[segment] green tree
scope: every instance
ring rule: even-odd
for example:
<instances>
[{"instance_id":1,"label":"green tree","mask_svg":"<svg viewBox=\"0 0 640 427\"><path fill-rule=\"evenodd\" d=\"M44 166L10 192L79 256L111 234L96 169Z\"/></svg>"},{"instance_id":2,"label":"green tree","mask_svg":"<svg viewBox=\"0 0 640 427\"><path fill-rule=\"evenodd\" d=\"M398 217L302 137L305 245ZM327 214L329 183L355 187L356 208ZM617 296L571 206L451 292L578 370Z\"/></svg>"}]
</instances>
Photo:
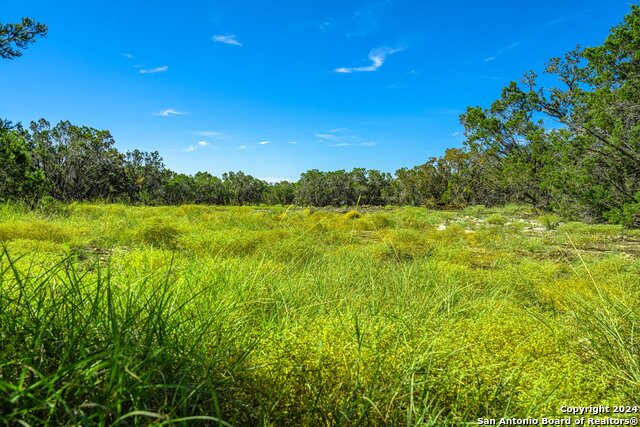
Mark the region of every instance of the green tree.
<instances>
[{"instance_id":1,"label":"green tree","mask_svg":"<svg viewBox=\"0 0 640 427\"><path fill-rule=\"evenodd\" d=\"M128 197L131 202L139 202L147 204L159 204L162 202L167 181L170 179L171 173L165 166L162 158L157 151L149 152L145 152L135 149L124 154L124 169L126 177L127 189Z\"/></svg>"},{"instance_id":2,"label":"green tree","mask_svg":"<svg viewBox=\"0 0 640 427\"><path fill-rule=\"evenodd\" d=\"M46 37L48 30L46 25L25 17L20 23L0 24L0 56L4 59L13 59L22 55L22 50L26 49L28 45L35 42L36 37Z\"/></svg>"},{"instance_id":3,"label":"green tree","mask_svg":"<svg viewBox=\"0 0 640 427\"><path fill-rule=\"evenodd\" d=\"M19 131L11 130L4 128L0 130L0 174L0 200L18 199L26 201L32 204L45 195L48 188L48 183L44 175L41 171L34 167L26 141Z\"/></svg>"},{"instance_id":4,"label":"green tree","mask_svg":"<svg viewBox=\"0 0 640 427\"><path fill-rule=\"evenodd\" d=\"M263 195L263 202L273 205L277 204L282 205L289 205L294 203L295 197L297 190L297 184L286 181L280 181L280 182L269 184L265 187Z\"/></svg>"},{"instance_id":5,"label":"green tree","mask_svg":"<svg viewBox=\"0 0 640 427\"><path fill-rule=\"evenodd\" d=\"M502 96L487 109L479 107L470 107L461 117L461 122L465 129L465 146L469 154L470 168L480 170L468 171L476 182L473 198L481 197L472 201L487 204L500 204L512 201L530 203L537 207L545 206L547 202L540 189L543 156L546 149L543 121L533 119L537 111L538 96L532 92L523 91L514 81L502 90ZM477 179L482 183L479 189Z\"/></svg>"},{"instance_id":6,"label":"green tree","mask_svg":"<svg viewBox=\"0 0 640 427\"><path fill-rule=\"evenodd\" d=\"M531 93L537 96L538 110L564 125L568 133L563 134L561 138L556 135L554 151L562 162L556 169L563 172L565 179L572 183L565 188L569 196L588 219L622 221L634 226L640 226L640 218L628 213L636 211L640 192L640 6L634 5L622 23L612 29L603 45L570 52L562 58L552 58L544 71L557 78L559 85L548 88L538 88L536 76L532 73L525 77Z\"/></svg>"},{"instance_id":7,"label":"green tree","mask_svg":"<svg viewBox=\"0 0 640 427\"><path fill-rule=\"evenodd\" d=\"M223 205L228 197L222 180L218 177L214 176L207 172L198 172L193 176L194 193L195 191L193 203L204 204Z\"/></svg>"},{"instance_id":8,"label":"green tree","mask_svg":"<svg viewBox=\"0 0 640 427\"><path fill-rule=\"evenodd\" d=\"M304 206L326 206L330 204L328 195L326 193L327 189L324 183L325 173L313 168L301 174L298 184L295 199L296 204Z\"/></svg>"},{"instance_id":9,"label":"green tree","mask_svg":"<svg viewBox=\"0 0 640 427\"><path fill-rule=\"evenodd\" d=\"M225 191L228 198L226 202L233 205L238 205L257 204L261 202L264 189L267 185L265 182L255 178L242 172L228 172L223 174L223 179Z\"/></svg>"},{"instance_id":10,"label":"green tree","mask_svg":"<svg viewBox=\"0 0 640 427\"><path fill-rule=\"evenodd\" d=\"M173 173L171 177L166 183L164 193L164 203L170 205L179 205L189 203L193 203L196 197L196 186L193 177L183 174Z\"/></svg>"},{"instance_id":11,"label":"green tree","mask_svg":"<svg viewBox=\"0 0 640 427\"><path fill-rule=\"evenodd\" d=\"M77 126L63 120L52 129L47 121L43 120L31 123L30 143L35 165L53 184L52 195L57 199L68 202L73 201L97 199L113 199L126 194L127 184L124 163L124 157L114 146L115 142L109 131Z\"/></svg>"}]
</instances>

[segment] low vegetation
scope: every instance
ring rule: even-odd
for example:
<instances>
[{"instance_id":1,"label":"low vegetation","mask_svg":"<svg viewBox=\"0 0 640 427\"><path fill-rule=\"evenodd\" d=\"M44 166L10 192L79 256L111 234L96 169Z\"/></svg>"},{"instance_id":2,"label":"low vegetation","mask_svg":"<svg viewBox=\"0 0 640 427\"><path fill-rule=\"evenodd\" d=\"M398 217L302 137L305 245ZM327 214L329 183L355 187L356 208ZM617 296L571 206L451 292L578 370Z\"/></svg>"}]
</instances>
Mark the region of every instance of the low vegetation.
<instances>
[{"instance_id":1,"label":"low vegetation","mask_svg":"<svg viewBox=\"0 0 640 427\"><path fill-rule=\"evenodd\" d=\"M432 211L419 208L338 210L273 207L129 207L122 205L71 204L59 209L29 210L6 204L0 208L0 407L3 422L13 425L114 424L265 425L456 425L483 417L559 415L561 405L640 404L640 347L636 336L640 313L640 232L613 225L590 225L537 215L531 208L516 206L494 209L473 206L461 211Z\"/></svg>"}]
</instances>

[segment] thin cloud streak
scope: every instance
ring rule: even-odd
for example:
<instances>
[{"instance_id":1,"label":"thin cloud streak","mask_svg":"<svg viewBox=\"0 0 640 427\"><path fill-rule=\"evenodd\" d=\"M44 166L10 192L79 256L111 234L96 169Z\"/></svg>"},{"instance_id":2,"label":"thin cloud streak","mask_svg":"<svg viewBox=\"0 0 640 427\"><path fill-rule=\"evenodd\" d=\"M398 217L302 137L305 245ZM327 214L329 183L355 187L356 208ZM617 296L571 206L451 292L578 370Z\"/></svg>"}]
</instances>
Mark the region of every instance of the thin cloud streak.
<instances>
[{"instance_id":1,"label":"thin cloud streak","mask_svg":"<svg viewBox=\"0 0 640 427\"><path fill-rule=\"evenodd\" d=\"M163 66L162 66L150 69L141 69L139 70L140 74L150 74L163 72L167 71L169 67L165 65Z\"/></svg>"},{"instance_id":2,"label":"thin cloud streak","mask_svg":"<svg viewBox=\"0 0 640 427\"><path fill-rule=\"evenodd\" d=\"M498 50L495 54L488 57L484 59L484 63L492 62L505 53L519 46L524 44L523 40L517 42L511 43L511 44Z\"/></svg>"},{"instance_id":3,"label":"thin cloud streak","mask_svg":"<svg viewBox=\"0 0 640 427\"><path fill-rule=\"evenodd\" d=\"M372 147L378 144L376 141L367 141L369 142L357 143L358 144L351 143L347 143L345 142L329 145L329 147L346 147L350 146L357 147Z\"/></svg>"},{"instance_id":4,"label":"thin cloud streak","mask_svg":"<svg viewBox=\"0 0 640 427\"><path fill-rule=\"evenodd\" d=\"M198 131L193 133L195 135L204 137L215 138L221 138L225 136L222 132L212 131Z\"/></svg>"},{"instance_id":5,"label":"thin cloud streak","mask_svg":"<svg viewBox=\"0 0 640 427\"><path fill-rule=\"evenodd\" d=\"M243 46L242 43L241 43L237 40L235 35L214 35L211 39L215 42L236 46Z\"/></svg>"},{"instance_id":6,"label":"thin cloud streak","mask_svg":"<svg viewBox=\"0 0 640 427\"><path fill-rule=\"evenodd\" d=\"M314 135L314 136L322 140L326 140L337 141L341 139L337 136L332 134L324 134L318 133Z\"/></svg>"},{"instance_id":7,"label":"thin cloud streak","mask_svg":"<svg viewBox=\"0 0 640 427\"><path fill-rule=\"evenodd\" d=\"M358 67L341 67L334 70L335 72L340 73L347 74L357 72L371 72L375 71L381 67L384 63L388 55L390 55L405 50L402 48L395 48L384 47L380 48L376 48L371 50L368 56L372 63L371 65Z\"/></svg>"},{"instance_id":8,"label":"thin cloud streak","mask_svg":"<svg viewBox=\"0 0 640 427\"><path fill-rule=\"evenodd\" d=\"M167 109L157 113L153 113L154 116L160 116L164 117L177 116L189 114L186 112L181 112L174 109Z\"/></svg>"}]
</instances>

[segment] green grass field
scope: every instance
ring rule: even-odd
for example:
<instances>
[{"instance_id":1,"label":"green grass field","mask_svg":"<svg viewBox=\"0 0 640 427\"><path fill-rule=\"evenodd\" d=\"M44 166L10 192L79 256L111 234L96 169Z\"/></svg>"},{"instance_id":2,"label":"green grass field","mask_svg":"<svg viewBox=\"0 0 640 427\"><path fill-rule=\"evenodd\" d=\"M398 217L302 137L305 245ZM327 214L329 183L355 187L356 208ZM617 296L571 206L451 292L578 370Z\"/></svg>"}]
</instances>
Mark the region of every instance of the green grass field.
<instances>
[{"instance_id":1,"label":"green grass field","mask_svg":"<svg viewBox=\"0 0 640 427\"><path fill-rule=\"evenodd\" d=\"M9 425L121 424L258 425L438 425L470 423L481 417L560 415L562 405L640 404L640 232L609 225L563 223L553 216L536 217L528 208L513 206L497 209L479 207L453 212L408 208L349 211L254 207L137 207L79 204L27 213L11 204L0 207L0 420Z\"/></svg>"}]
</instances>

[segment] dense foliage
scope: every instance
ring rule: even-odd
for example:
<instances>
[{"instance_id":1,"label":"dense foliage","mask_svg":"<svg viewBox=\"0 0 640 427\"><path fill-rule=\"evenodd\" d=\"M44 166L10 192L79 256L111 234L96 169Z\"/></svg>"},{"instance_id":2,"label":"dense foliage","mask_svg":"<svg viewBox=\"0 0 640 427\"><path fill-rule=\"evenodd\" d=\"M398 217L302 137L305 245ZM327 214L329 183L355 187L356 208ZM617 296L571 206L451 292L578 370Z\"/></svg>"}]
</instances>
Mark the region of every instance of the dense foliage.
<instances>
[{"instance_id":1,"label":"dense foliage","mask_svg":"<svg viewBox=\"0 0 640 427\"><path fill-rule=\"evenodd\" d=\"M53 127L43 119L30 125L28 130L5 123L0 133L0 178L0 199L21 198L31 202L46 195L65 202L97 199L135 203L176 205L186 203L236 205L251 204L291 204L320 206L395 205L450 207L482 204L491 206L513 202L531 204L537 211L553 211L565 217L600 222L622 223L632 227L640 227L640 6L634 6L621 24L613 28L603 45L569 52L562 58L551 58L544 72L555 78L556 86L540 87L535 72L526 73L520 84L512 81L490 107L470 107L460 117L466 136L463 148L451 148L442 156L410 169L402 168L393 175L375 170L356 169L327 172L308 170L297 183L283 182L271 184L240 172L229 172L219 178L203 171L191 176L168 170L157 152L118 152L109 132L74 125L65 121Z\"/></svg>"}]
</instances>

